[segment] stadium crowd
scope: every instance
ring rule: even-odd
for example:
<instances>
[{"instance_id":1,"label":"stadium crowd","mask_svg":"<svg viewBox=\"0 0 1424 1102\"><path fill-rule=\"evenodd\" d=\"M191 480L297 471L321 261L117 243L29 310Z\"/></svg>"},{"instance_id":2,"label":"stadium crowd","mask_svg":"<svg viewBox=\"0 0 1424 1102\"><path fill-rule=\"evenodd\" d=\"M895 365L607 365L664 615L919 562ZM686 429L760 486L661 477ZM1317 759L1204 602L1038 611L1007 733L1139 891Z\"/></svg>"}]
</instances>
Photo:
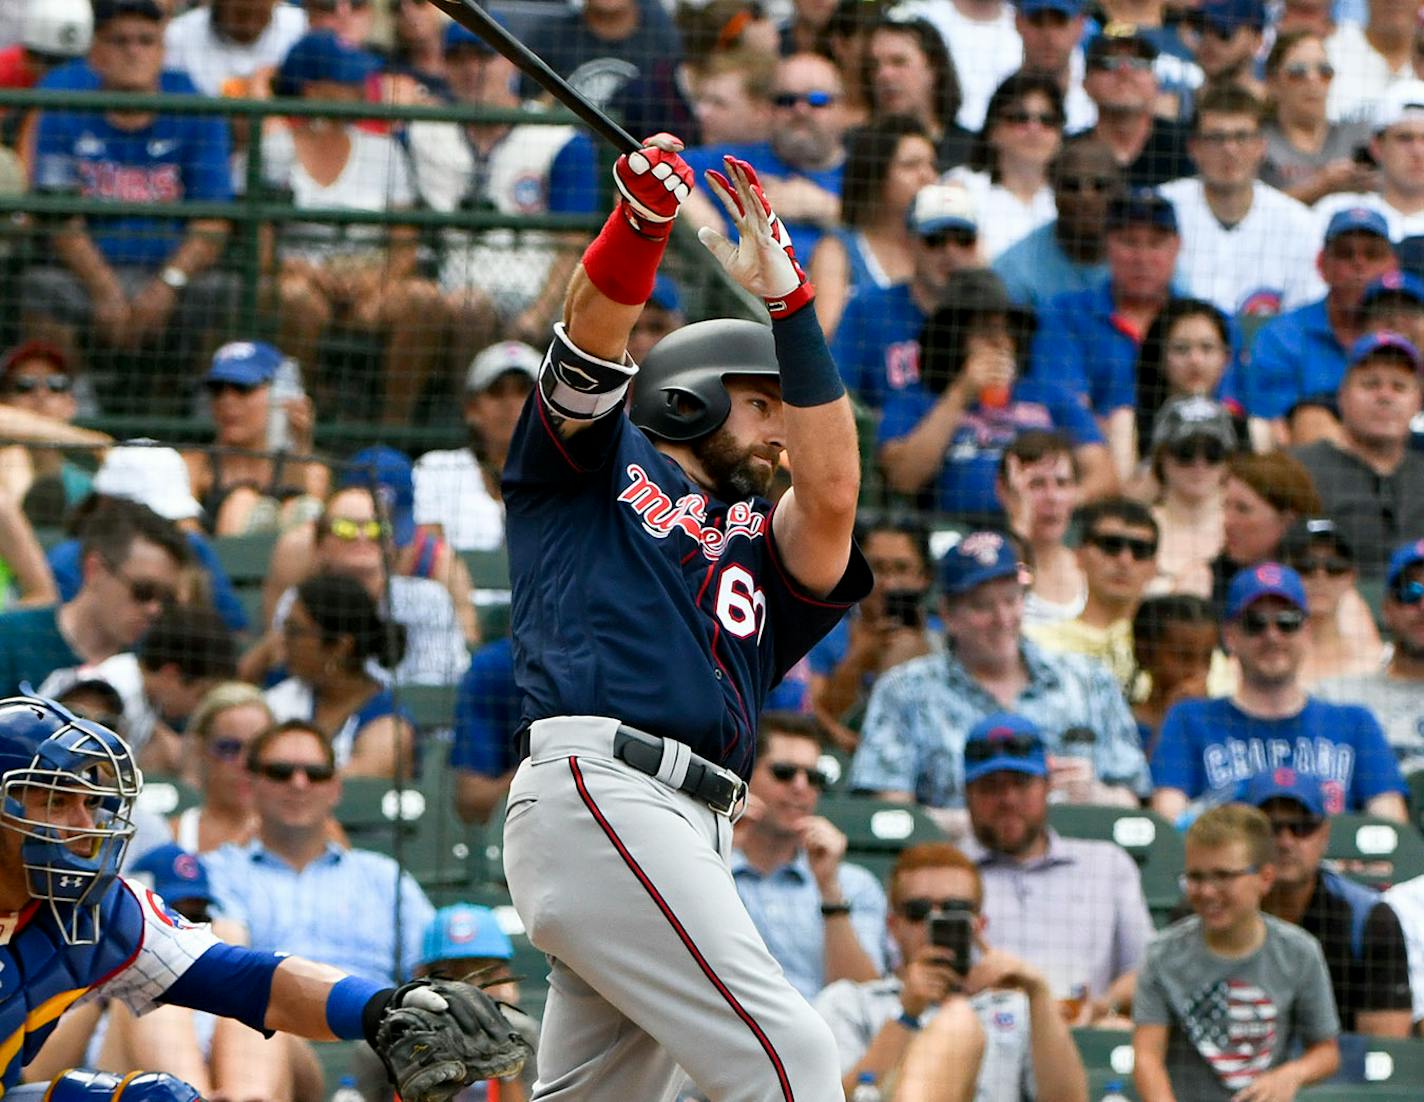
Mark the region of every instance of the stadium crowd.
<instances>
[{"instance_id":1,"label":"stadium crowd","mask_svg":"<svg viewBox=\"0 0 1424 1102\"><path fill-rule=\"evenodd\" d=\"M1370 1040L1416 1038L1424 1024L1424 864L1382 872L1357 832L1381 828L1424 846L1424 428L1424 7L1409 0L682 0L517 0L499 17L557 71L636 134L677 133L698 176L732 154L755 165L817 288L816 315L860 412L865 480L859 538L878 585L772 693L730 871L773 956L835 1032L848 1098L1083 1100L1100 1088L1074 1042L1084 1029L1133 1030L1139 1098L1276 1100L1332 1076L1362 1084ZM0 333L0 696L34 689L125 734L148 772L195 797L166 819L149 810L129 865L182 913L260 948L298 952L377 979L492 966L514 996L510 909L449 899L345 829L342 783L446 780L442 813L494 830L519 756L516 656L498 615L506 584L481 575L505 554L500 471L575 264L609 192L604 154L505 59L425 0L0 0L0 88L52 91L54 102L0 111L0 194L34 197L0 258L13 303ZM143 1018L97 1003L66 1023L31 1071L86 1065L173 1071L215 1098L307 1100L331 1093L311 1045L167 1006ZM664 274L632 337L634 360L703 305ZM81 110L63 97L94 92L275 102L271 114L189 113L152 100ZM854 829L856 804L921 825L878 865ZM195 424L176 446L94 430L164 416ZM360 119L360 103L469 109L424 120ZM381 441L414 425L450 446L411 455ZM718 203L694 190L683 221L726 229ZM324 428L366 421L361 451L329 446ZM528 1081L475 1086L465 1100L527 1098ZM290 209L256 225L221 214L256 201ZM348 1068L366 1099L386 1097L381 1068ZM416 715L409 695L449 687L442 715ZM1108 823L1167 836L1146 858ZM260 547L264 568L230 577L236 546ZM1164 859L1183 877L1165 897L1146 877ZM193 217L143 207L203 203Z\"/></svg>"}]
</instances>

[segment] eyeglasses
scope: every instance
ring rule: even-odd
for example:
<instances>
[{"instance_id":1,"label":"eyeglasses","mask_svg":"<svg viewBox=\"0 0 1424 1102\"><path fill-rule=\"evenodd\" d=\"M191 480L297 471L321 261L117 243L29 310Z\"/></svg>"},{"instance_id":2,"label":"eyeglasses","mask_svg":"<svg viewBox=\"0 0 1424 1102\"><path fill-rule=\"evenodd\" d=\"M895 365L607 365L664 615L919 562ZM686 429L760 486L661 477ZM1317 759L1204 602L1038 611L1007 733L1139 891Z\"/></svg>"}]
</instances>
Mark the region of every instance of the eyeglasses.
<instances>
[{"instance_id":1,"label":"eyeglasses","mask_svg":"<svg viewBox=\"0 0 1424 1102\"><path fill-rule=\"evenodd\" d=\"M1034 112L1023 109L1005 111L998 116L998 121L1014 126L1024 126L1035 124L1042 127L1056 130L1062 125L1060 117L1056 114L1051 112Z\"/></svg>"},{"instance_id":2,"label":"eyeglasses","mask_svg":"<svg viewBox=\"0 0 1424 1102\"><path fill-rule=\"evenodd\" d=\"M277 761L257 764L252 771L264 778L279 783L290 783L298 772L302 773L308 782L314 784L328 782L335 776L335 769L332 765L286 762Z\"/></svg>"},{"instance_id":3,"label":"eyeglasses","mask_svg":"<svg viewBox=\"0 0 1424 1102\"><path fill-rule=\"evenodd\" d=\"M1289 564L1300 574L1305 575L1323 572L1333 577L1339 577L1349 573L1353 568L1353 563L1345 557L1337 555L1296 559Z\"/></svg>"},{"instance_id":4,"label":"eyeglasses","mask_svg":"<svg viewBox=\"0 0 1424 1102\"><path fill-rule=\"evenodd\" d=\"M1399 583L1392 589L1392 596L1396 603L1407 605L1416 605L1424 601L1424 583L1416 580Z\"/></svg>"},{"instance_id":5,"label":"eyeglasses","mask_svg":"<svg viewBox=\"0 0 1424 1102\"><path fill-rule=\"evenodd\" d=\"M247 396L253 393L262 384L245 384L227 380L213 380L205 382L204 386L209 395L215 398L229 392L235 393L241 396Z\"/></svg>"},{"instance_id":6,"label":"eyeglasses","mask_svg":"<svg viewBox=\"0 0 1424 1102\"><path fill-rule=\"evenodd\" d=\"M1158 547L1156 541L1115 534L1089 533L1085 538L1085 542L1097 548L1109 557L1119 557L1124 550L1129 551L1134 561L1141 562L1149 561L1156 555Z\"/></svg>"},{"instance_id":7,"label":"eyeglasses","mask_svg":"<svg viewBox=\"0 0 1424 1102\"><path fill-rule=\"evenodd\" d=\"M980 763L1004 756L1016 758L1024 758L1037 757L1043 753L1043 744L1039 739L1029 735L1013 735L1005 738L982 739L969 742L965 745L963 753L966 764Z\"/></svg>"},{"instance_id":8,"label":"eyeglasses","mask_svg":"<svg viewBox=\"0 0 1424 1102\"><path fill-rule=\"evenodd\" d=\"M347 518L330 518L327 523L327 530L332 537L345 542L354 542L362 539L373 541L379 540L386 531L386 526L377 520L358 521Z\"/></svg>"},{"instance_id":9,"label":"eyeglasses","mask_svg":"<svg viewBox=\"0 0 1424 1102\"><path fill-rule=\"evenodd\" d=\"M936 899L925 897L914 897L902 901L896 908L898 914L907 921L917 923L925 921L931 914L958 911L977 913L978 907L970 900L955 897Z\"/></svg>"},{"instance_id":10,"label":"eyeglasses","mask_svg":"<svg viewBox=\"0 0 1424 1102\"><path fill-rule=\"evenodd\" d=\"M1147 72L1153 69L1153 60L1138 56L1104 56L1091 60L1088 65L1089 68L1111 73L1122 71L1137 72Z\"/></svg>"},{"instance_id":11,"label":"eyeglasses","mask_svg":"<svg viewBox=\"0 0 1424 1102\"><path fill-rule=\"evenodd\" d=\"M1293 635L1299 632L1304 625L1306 617L1304 613L1295 609L1285 609L1269 614L1254 609L1245 611L1240 620L1241 629L1248 637L1258 637L1265 634L1268 627L1275 626L1282 635Z\"/></svg>"},{"instance_id":12,"label":"eyeglasses","mask_svg":"<svg viewBox=\"0 0 1424 1102\"><path fill-rule=\"evenodd\" d=\"M1097 177L1088 177L1069 177L1060 179L1055 182L1055 190L1067 194L1079 194L1090 192L1097 194L1106 194L1114 190L1117 181L1110 177L1103 176Z\"/></svg>"},{"instance_id":13,"label":"eyeglasses","mask_svg":"<svg viewBox=\"0 0 1424 1102\"><path fill-rule=\"evenodd\" d=\"M1316 833L1323 825L1325 819L1312 817L1270 819L1270 824L1273 835L1284 831L1296 838L1306 838Z\"/></svg>"},{"instance_id":14,"label":"eyeglasses","mask_svg":"<svg viewBox=\"0 0 1424 1102\"><path fill-rule=\"evenodd\" d=\"M1282 67L1281 72L1283 76L1290 80L1298 82L1306 80L1313 75L1326 82L1332 80L1335 74L1335 69L1329 62L1314 63L1297 62Z\"/></svg>"},{"instance_id":15,"label":"eyeglasses","mask_svg":"<svg viewBox=\"0 0 1424 1102\"><path fill-rule=\"evenodd\" d=\"M804 774L809 785L819 791L823 790L829 785L829 776L817 767L799 765L789 762L774 762L768 764L768 769L774 779L782 783L791 783L800 774Z\"/></svg>"},{"instance_id":16,"label":"eyeglasses","mask_svg":"<svg viewBox=\"0 0 1424 1102\"><path fill-rule=\"evenodd\" d=\"M972 248L977 242L977 234L973 231L961 228L949 228L921 236L920 239L927 248L938 249L950 244L960 248Z\"/></svg>"},{"instance_id":17,"label":"eyeglasses","mask_svg":"<svg viewBox=\"0 0 1424 1102\"><path fill-rule=\"evenodd\" d=\"M21 376L10 381L5 388L12 394L31 394L43 388L54 394L67 393L73 388L73 381L68 375L56 373L38 377L30 376Z\"/></svg>"},{"instance_id":18,"label":"eyeglasses","mask_svg":"<svg viewBox=\"0 0 1424 1102\"><path fill-rule=\"evenodd\" d=\"M219 738L212 741L208 744L207 751L211 756L219 760L231 762L241 758L248 744L237 738Z\"/></svg>"},{"instance_id":19,"label":"eyeglasses","mask_svg":"<svg viewBox=\"0 0 1424 1102\"><path fill-rule=\"evenodd\" d=\"M1221 147L1231 144L1244 145L1258 138L1259 130L1238 129L1226 131L1203 131L1195 137L1204 144Z\"/></svg>"},{"instance_id":20,"label":"eyeglasses","mask_svg":"<svg viewBox=\"0 0 1424 1102\"><path fill-rule=\"evenodd\" d=\"M834 103L837 97L833 93L820 90L813 90L804 93L784 92L777 92L773 101L778 108L791 109L802 103L814 109L823 109Z\"/></svg>"},{"instance_id":21,"label":"eyeglasses","mask_svg":"<svg viewBox=\"0 0 1424 1102\"><path fill-rule=\"evenodd\" d=\"M131 599L138 605L158 604L166 607L177 602L177 593L173 587L152 579L132 578L128 576L114 564L105 562L108 572L126 588Z\"/></svg>"},{"instance_id":22,"label":"eyeglasses","mask_svg":"<svg viewBox=\"0 0 1424 1102\"><path fill-rule=\"evenodd\" d=\"M1224 888L1242 877L1253 874L1259 871L1256 864L1238 869L1188 870L1179 876L1179 889L1184 892L1207 887Z\"/></svg>"},{"instance_id":23,"label":"eyeglasses","mask_svg":"<svg viewBox=\"0 0 1424 1102\"><path fill-rule=\"evenodd\" d=\"M1172 459L1181 464L1188 465L1202 459L1209 464L1214 465L1224 462L1226 455L1226 448L1218 439L1205 437L1191 437L1170 445L1167 450Z\"/></svg>"}]
</instances>

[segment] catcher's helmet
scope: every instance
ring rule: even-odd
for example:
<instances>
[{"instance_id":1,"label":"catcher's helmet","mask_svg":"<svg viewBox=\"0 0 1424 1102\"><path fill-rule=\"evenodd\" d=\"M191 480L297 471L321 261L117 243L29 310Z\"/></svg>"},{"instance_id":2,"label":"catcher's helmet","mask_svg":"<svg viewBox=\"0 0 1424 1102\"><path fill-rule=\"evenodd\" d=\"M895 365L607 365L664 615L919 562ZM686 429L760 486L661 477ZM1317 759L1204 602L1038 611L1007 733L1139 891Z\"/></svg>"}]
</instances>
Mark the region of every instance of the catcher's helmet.
<instances>
[{"instance_id":1,"label":"catcher's helmet","mask_svg":"<svg viewBox=\"0 0 1424 1102\"><path fill-rule=\"evenodd\" d=\"M650 436L677 443L699 439L717 430L727 418L732 403L723 381L727 375L779 376L772 331L768 326L745 320L715 319L686 325L661 339L649 352L635 380L630 419Z\"/></svg>"},{"instance_id":2,"label":"catcher's helmet","mask_svg":"<svg viewBox=\"0 0 1424 1102\"><path fill-rule=\"evenodd\" d=\"M143 781L129 746L116 734L97 723L79 718L54 701L34 695L0 699L0 802L5 818L4 827L23 836L20 854L32 897L48 901L65 940L74 945L97 940L99 903L116 876L134 827L131 813ZM50 810L56 800L82 800L89 820L52 819Z\"/></svg>"}]
</instances>

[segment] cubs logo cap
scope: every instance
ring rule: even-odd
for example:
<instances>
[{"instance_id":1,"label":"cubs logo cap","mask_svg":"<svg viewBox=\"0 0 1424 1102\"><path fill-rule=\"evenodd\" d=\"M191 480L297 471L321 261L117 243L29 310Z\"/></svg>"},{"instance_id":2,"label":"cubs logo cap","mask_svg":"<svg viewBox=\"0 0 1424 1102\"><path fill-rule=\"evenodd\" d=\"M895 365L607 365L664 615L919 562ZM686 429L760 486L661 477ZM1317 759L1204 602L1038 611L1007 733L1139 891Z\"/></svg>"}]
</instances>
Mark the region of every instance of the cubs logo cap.
<instances>
[{"instance_id":1,"label":"cubs logo cap","mask_svg":"<svg viewBox=\"0 0 1424 1102\"><path fill-rule=\"evenodd\" d=\"M1022 569L1017 550L1004 534L993 531L976 531L965 536L941 558L939 566L940 585L943 595L953 596L965 593L987 582L1006 577L1017 577Z\"/></svg>"},{"instance_id":2,"label":"cubs logo cap","mask_svg":"<svg viewBox=\"0 0 1424 1102\"><path fill-rule=\"evenodd\" d=\"M1420 353L1413 343L1401 334L1386 330L1379 330L1366 334L1357 339L1350 351L1349 366L1356 367L1382 352L1391 352L1404 359L1416 373L1424 366Z\"/></svg>"},{"instance_id":3,"label":"cubs logo cap","mask_svg":"<svg viewBox=\"0 0 1424 1102\"><path fill-rule=\"evenodd\" d=\"M1233 578L1228 589L1224 616L1228 621L1238 619L1252 604L1268 596L1278 597L1289 602L1303 612L1308 612L1308 603L1303 583L1298 573L1289 567L1275 562L1265 562L1241 570Z\"/></svg>"},{"instance_id":4,"label":"cubs logo cap","mask_svg":"<svg viewBox=\"0 0 1424 1102\"><path fill-rule=\"evenodd\" d=\"M439 908L424 932L418 965L427 966L438 961L472 958L494 958L507 960L513 957L513 945L500 926L495 912L490 907L466 903L461 903Z\"/></svg>"},{"instance_id":5,"label":"cubs logo cap","mask_svg":"<svg viewBox=\"0 0 1424 1102\"><path fill-rule=\"evenodd\" d=\"M1398 585L1405 571L1414 566L1424 562L1424 538L1406 544L1396 549L1390 559L1387 571L1387 585L1391 590Z\"/></svg>"},{"instance_id":6,"label":"cubs logo cap","mask_svg":"<svg viewBox=\"0 0 1424 1102\"><path fill-rule=\"evenodd\" d=\"M1298 803L1312 816L1319 819L1328 816L1326 796L1319 779L1311 774L1303 774L1292 768L1283 766L1257 773L1244 783L1241 801L1258 808L1273 799L1290 799Z\"/></svg>"},{"instance_id":7,"label":"cubs logo cap","mask_svg":"<svg viewBox=\"0 0 1424 1102\"><path fill-rule=\"evenodd\" d=\"M1374 209L1363 207L1352 207L1337 212L1329 221L1323 240L1328 243L1345 233L1358 232L1368 233L1390 241L1390 235L1388 225L1383 215Z\"/></svg>"},{"instance_id":8,"label":"cubs logo cap","mask_svg":"<svg viewBox=\"0 0 1424 1102\"><path fill-rule=\"evenodd\" d=\"M965 742L965 784L971 783L991 773L1006 771L1046 778L1048 772L1047 755L1040 730L1032 721L1018 714L1002 712L991 714L978 721L970 730Z\"/></svg>"},{"instance_id":9,"label":"cubs logo cap","mask_svg":"<svg viewBox=\"0 0 1424 1102\"><path fill-rule=\"evenodd\" d=\"M213 355L210 367L205 379L206 383L230 383L245 387L254 387L270 383L286 358L283 353L270 343L259 341L233 341L219 347Z\"/></svg>"},{"instance_id":10,"label":"cubs logo cap","mask_svg":"<svg viewBox=\"0 0 1424 1102\"><path fill-rule=\"evenodd\" d=\"M405 454L387 445L373 445L352 455L337 481L338 490L359 487L373 492L388 513L396 546L407 547L415 537L413 464Z\"/></svg>"},{"instance_id":11,"label":"cubs logo cap","mask_svg":"<svg viewBox=\"0 0 1424 1102\"><path fill-rule=\"evenodd\" d=\"M151 849L129 865L125 873L150 886L152 890L171 906L190 900L201 900L213 905L217 902L205 868L198 857L173 842Z\"/></svg>"}]
</instances>

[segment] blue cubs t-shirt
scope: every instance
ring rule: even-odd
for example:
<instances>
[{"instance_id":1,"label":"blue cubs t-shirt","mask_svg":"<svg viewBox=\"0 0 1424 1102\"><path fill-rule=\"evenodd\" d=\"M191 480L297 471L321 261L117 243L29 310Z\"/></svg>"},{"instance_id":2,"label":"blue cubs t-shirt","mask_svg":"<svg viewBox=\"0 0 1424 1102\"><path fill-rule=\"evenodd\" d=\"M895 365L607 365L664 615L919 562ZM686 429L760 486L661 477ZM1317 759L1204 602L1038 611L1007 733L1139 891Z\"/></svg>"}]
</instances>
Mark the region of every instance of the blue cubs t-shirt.
<instances>
[{"instance_id":1,"label":"blue cubs t-shirt","mask_svg":"<svg viewBox=\"0 0 1424 1102\"><path fill-rule=\"evenodd\" d=\"M846 387L861 402L874 408L881 407L888 393L905 387L919 380L919 337L927 317L914 301L908 282L884 287L864 286L848 300L831 343L832 354Z\"/></svg>"},{"instance_id":2,"label":"blue cubs t-shirt","mask_svg":"<svg viewBox=\"0 0 1424 1102\"><path fill-rule=\"evenodd\" d=\"M747 161L757 172L759 179L786 177L801 177L839 197L842 192L844 161L829 169L806 172L788 165L775 153L770 141L754 143L702 146L689 149L682 154L684 161L693 169L695 185L706 190L705 169L716 169L725 175L724 157L728 155ZM824 231L820 226L785 219L784 223L789 233L797 256L804 265L809 263L815 247ZM705 191L710 203L720 214L723 209L720 201L711 191Z\"/></svg>"},{"instance_id":3,"label":"blue cubs t-shirt","mask_svg":"<svg viewBox=\"0 0 1424 1102\"><path fill-rule=\"evenodd\" d=\"M34 190L128 203L225 202L232 198L229 164L230 143L226 121L222 117L157 113L149 124L137 130L119 129L99 113L52 111L41 112L37 128L34 179ZM140 216L86 217L88 233L108 264L158 268L168 259L186 234L186 223L180 219ZM40 83L41 88L80 91L99 91L101 79L86 63L66 65L48 74ZM161 93L194 95L197 91L187 74L167 70L160 75Z\"/></svg>"},{"instance_id":4,"label":"blue cubs t-shirt","mask_svg":"<svg viewBox=\"0 0 1424 1102\"><path fill-rule=\"evenodd\" d=\"M1333 704L1311 697L1296 716L1269 720L1248 715L1228 699L1188 700L1175 705L1167 714L1150 765L1154 786L1180 789L1190 798L1229 792L1257 774L1285 767L1320 780L1330 812L1360 811L1371 798L1389 792L1406 792L1396 759L1377 721L1367 709L1358 706Z\"/></svg>"},{"instance_id":5,"label":"blue cubs t-shirt","mask_svg":"<svg viewBox=\"0 0 1424 1102\"><path fill-rule=\"evenodd\" d=\"M951 439L936 481L937 507L946 512L996 514L1003 510L994 489L1001 455L1020 433L1030 429L1061 430L1069 436L1075 447L1104 442L1093 416L1070 392L1049 383L1031 379L1019 379L1012 388L1009 402L1001 408L985 408L977 403L966 409ZM909 434L929 413L939 398L917 383L887 396L879 431L880 446Z\"/></svg>"}]
</instances>

